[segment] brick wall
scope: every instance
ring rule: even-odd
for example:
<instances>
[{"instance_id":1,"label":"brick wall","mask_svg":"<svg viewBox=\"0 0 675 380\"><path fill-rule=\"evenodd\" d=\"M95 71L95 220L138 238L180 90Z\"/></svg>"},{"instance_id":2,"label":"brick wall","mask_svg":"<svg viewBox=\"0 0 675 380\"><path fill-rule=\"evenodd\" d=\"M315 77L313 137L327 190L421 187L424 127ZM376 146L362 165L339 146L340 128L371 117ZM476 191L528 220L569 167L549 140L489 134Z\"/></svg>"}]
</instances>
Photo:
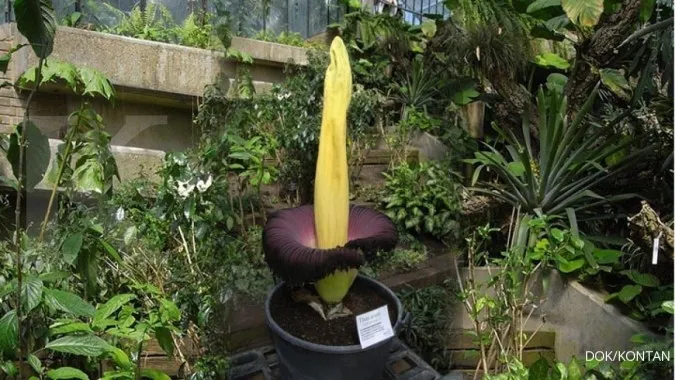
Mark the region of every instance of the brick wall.
<instances>
[{"instance_id":1,"label":"brick wall","mask_svg":"<svg viewBox=\"0 0 675 380\"><path fill-rule=\"evenodd\" d=\"M25 100L17 93L13 87L5 87L0 90L0 133L8 133L12 131L14 127L22 118L25 110L24 105ZM9 24L0 25L0 55L7 53L11 48L14 41L13 30ZM6 81L13 82L19 74L14 72L13 64L11 62L5 74L0 73L0 84ZM25 50L30 47L24 47Z\"/></svg>"}]
</instances>

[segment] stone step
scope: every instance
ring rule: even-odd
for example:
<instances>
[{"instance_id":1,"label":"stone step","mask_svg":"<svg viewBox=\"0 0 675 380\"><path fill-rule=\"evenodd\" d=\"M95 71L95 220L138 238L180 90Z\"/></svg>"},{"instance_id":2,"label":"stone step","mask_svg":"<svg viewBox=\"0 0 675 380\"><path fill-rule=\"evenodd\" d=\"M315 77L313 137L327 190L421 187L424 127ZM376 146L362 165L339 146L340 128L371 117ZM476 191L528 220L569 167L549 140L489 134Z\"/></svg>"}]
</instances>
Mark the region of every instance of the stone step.
<instances>
[{"instance_id":1,"label":"stone step","mask_svg":"<svg viewBox=\"0 0 675 380\"><path fill-rule=\"evenodd\" d=\"M142 177L146 178L153 182L159 182L160 178L157 172L162 168L165 152L161 150L149 149L118 145L111 145L111 150L117 163L121 182L125 182ZM373 167L362 173L361 178L364 178L364 182L377 182L382 180L381 173L387 168L381 166L381 162L388 160L390 156L389 151L377 150L371 150L364 162L364 166ZM4 154L0 158L0 175L4 176L11 179L15 179L11 167ZM51 153L50 163L55 162L56 154L59 146L64 140L50 138L49 141ZM36 187L37 190L46 190L51 191L53 185L49 183L45 178ZM413 161L417 159L417 152L415 151L410 153L409 158ZM27 157L27 165L30 165L31 158ZM363 204L370 205L369 201ZM268 162L272 165L272 160Z\"/></svg>"}]
</instances>

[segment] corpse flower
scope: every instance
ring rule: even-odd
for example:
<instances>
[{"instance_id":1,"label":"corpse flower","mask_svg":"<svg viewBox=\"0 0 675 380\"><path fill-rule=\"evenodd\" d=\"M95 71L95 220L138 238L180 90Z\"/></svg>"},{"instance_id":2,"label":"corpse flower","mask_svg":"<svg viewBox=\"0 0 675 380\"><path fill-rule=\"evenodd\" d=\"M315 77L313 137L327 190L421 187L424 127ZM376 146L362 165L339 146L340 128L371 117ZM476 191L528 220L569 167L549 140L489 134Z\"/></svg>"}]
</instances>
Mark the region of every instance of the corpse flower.
<instances>
[{"instance_id":1,"label":"corpse flower","mask_svg":"<svg viewBox=\"0 0 675 380\"><path fill-rule=\"evenodd\" d=\"M314 206L306 205L277 211L268 218L263 234L263 246L267 263L275 274L289 284L301 284L314 283L317 292L324 303L331 305L340 304L354 281L359 267L378 250L388 251L393 249L397 242L396 228L388 217L372 209L349 205L349 192L346 135L347 112L351 98L352 78L348 54L341 38L336 36L330 47L330 63L327 69L324 84L324 104L315 179Z\"/></svg>"}]
</instances>

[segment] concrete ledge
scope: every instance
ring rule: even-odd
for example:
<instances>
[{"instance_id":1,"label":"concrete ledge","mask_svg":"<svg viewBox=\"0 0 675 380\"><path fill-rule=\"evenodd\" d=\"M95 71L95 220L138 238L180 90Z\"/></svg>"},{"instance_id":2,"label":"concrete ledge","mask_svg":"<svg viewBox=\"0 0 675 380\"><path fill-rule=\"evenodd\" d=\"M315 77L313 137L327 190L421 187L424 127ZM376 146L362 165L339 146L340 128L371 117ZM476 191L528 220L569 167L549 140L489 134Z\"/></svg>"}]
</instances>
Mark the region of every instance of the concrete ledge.
<instances>
[{"instance_id":1,"label":"concrete ledge","mask_svg":"<svg viewBox=\"0 0 675 380\"><path fill-rule=\"evenodd\" d=\"M551 274L549 297L542 306L542 312L547 316L547 322L554 326L557 336L555 348L557 359L567 362L574 356L584 359L586 351L611 351L630 350L634 345L629 341L633 335L640 334L655 336L645 325L622 314L618 308L604 301L607 293L590 289L576 281L566 282L557 271Z\"/></svg>"},{"instance_id":2,"label":"concrete ledge","mask_svg":"<svg viewBox=\"0 0 675 380\"><path fill-rule=\"evenodd\" d=\"M205 86L215 83L233 82L239 63L225 58L225 54L221 52L137 39L67 27L59 27L55 36L54 49L50 58L96 69L105 74L117 89L120 99L127 97L137 101L154 102L185 107L186 98L201 97ZM307 63L307 49L243 38L233 37L232 48L251 55L253 60L250 70L254 84L259 92L268 91L272 84L280 82L284 79L283 67L287 64L303 65ZM11 63L14 80L23 72L37 63L37 59L30 48L25 48L14 54ZM14 23L0 26L0 40L13 41L13 45L26 42L18 32Z\"/></svg>"}]
</instances>

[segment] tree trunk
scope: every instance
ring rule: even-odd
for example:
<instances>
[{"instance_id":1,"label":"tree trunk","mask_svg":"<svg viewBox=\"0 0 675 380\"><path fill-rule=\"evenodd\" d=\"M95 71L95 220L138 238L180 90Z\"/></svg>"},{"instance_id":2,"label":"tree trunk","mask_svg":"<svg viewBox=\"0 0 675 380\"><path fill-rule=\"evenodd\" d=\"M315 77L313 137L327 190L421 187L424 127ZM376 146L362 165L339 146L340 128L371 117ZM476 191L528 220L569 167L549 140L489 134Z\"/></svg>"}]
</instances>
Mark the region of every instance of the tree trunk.
<instances>
[{"instance_id":1,"label":"tree trunk","mask_svg":"<svg viewBox=\"0 0 675 380\"><path fill-rule=\"evenodd\" d=\"M617 12L600 20L595 33L576 47L576 57L574 66L566 87L566 94L568 98L568 114L574 114L581 107L600 78L597 69L610 66L617 55L616 49L633 31L634 26L638 19L641 8L642 0L624 0L621 9Z\"/></svg>"},{"instance_id":2,"label":"tree trunk","mask_svg":"<svg viewBox=\"0 0 675 380\"><path fill-rule=\"evenodd\" d=\"M208 8L207 7L207 0L201 0L200 8L199 21L202 27L206 25L207 19L206 20Z\"/></svg>"},{"instance_id":3,"label":"tree trunk","mask_svg":"<svg viewBox=\"0 0 675 380\"><path fill-rule=\"evenodd\" d=\"M499 80L495 79L493 83L497 93L501 96L502 100L496 104L494 108L498 123L501 128L507 128L514 132L519 138L523 138L522 133L522 127L523 119L529 110L530 134L533 138L534 147L537 151L537 143L539 134L538 127L538 120L536 104L533 103L531 94L527 89L515 81L507 79Z\"/></svg>"}]
</instances>

